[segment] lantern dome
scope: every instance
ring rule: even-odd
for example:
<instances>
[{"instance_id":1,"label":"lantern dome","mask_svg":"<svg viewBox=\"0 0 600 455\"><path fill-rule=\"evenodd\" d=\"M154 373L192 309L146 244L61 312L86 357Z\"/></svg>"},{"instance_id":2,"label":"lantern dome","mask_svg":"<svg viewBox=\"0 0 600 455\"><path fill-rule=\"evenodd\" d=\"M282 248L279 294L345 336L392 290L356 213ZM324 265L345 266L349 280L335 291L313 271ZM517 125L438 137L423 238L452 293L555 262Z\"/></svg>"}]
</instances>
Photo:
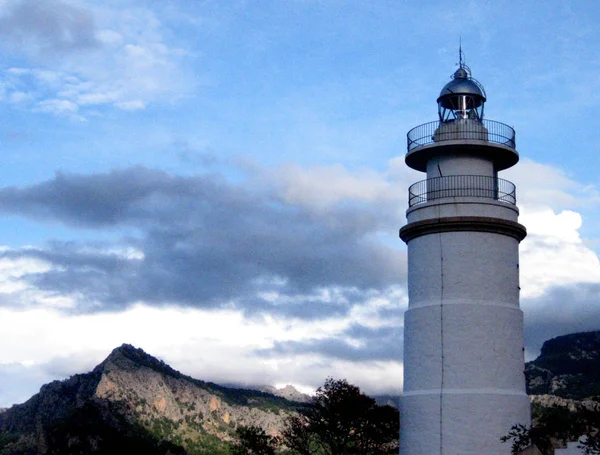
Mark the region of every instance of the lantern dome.
<instances>
[{"instance_id":1,"label":"lantern dome","mask_svg":"<svg viewBox=\"0 0 600 455\"><path fill-rule=\"evenodd\" d=\"M437 100L439 117L441 122L453 121L459 119L471 119L481 121L483 118L483 106L486 100L486 96L484 88L478 81L471 77L470 70L463 62L452 76L452 80L443 87Z\"/></svg>"}]
</instances>

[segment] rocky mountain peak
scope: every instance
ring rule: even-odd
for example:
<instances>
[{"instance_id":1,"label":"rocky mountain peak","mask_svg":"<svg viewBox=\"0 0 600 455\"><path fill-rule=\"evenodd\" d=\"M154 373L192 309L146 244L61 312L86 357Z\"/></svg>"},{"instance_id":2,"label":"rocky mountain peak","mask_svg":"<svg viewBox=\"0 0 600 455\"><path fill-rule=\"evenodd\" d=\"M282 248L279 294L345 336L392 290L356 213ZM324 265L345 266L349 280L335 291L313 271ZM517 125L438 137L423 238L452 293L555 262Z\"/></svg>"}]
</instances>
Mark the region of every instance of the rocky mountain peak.
<instances>
[{"instance_id":1,"label":"rocky mountain peak","mask_svg":"<svg viewBox=\"0 0 600 455\"><path fill-rule=\"evenodd\" d=\"M148 354L140 348L137 348L130 344L125 343L120 346L112 350L111 352L105 360L105 361L117 361L124 358L137 362L144 363L152 362L155 358Z\"/></svg>"},{"instance_id":2,"label":"rocky mountain peak","mask_svg":"<svg viewBox=\"0 0 600 455\"><path fill-rule=\"evenodd\" d=\"M95 368L93 372L104 373L116 370L123 370L127 371L132 369L136 369L140 367L147 367L159 373L164 374L178 378L181 377L181 373L167 365L166 363L148 354L140 348L137 348L130 344L125 343L113 350L106 359Z\"/></svg>"},{"instance_id":3,"label":"rocky mountain peak","mask_svg":"<svg viewBox=\"0 0 600 455\"><path fill-rule=\"evenodd\" d=\"M539 395L548 394L555 395L563 398L578 399L600 395L600 331L591 331L571 334L557 337L545 342L537 359L526 364L527 389L529 394Z\"/></svg>"},{"instance_id":4,"label":"rocky mountain peak","mask_svg":"<svg viewBox=\"0 0 600 455\"><path fill-rule=\"evenodd\" d=\"M42 387L40 391L25 403L0 412L0 454L49 453L125 453L170 454L187 453L206 454L225 453L239 425L258 425L271 435L281 434L284 419L296 410L299 404L260 391L225 387L189 377L170 367L164 362L129 344L123 344L112 351L107 358L89 373L75 375L63 381L54 381ZM133 449L123 451L129 445Z\"/></svg>"},{"instance_id":5,"label":"rocky mountain peak","mask_svg":"<svg viewBox=\"0 0 600 455\"><path fill-rule=\"evenodd\" d=\"M284 387L279 389L273 386L262 386L258 388L258 390L277 396L284 398L288 400L300 403L307 403L311 401L311 397L310 396L299 391L292 385L289 384Z\"/></svg>"},{"instance_id":6,"label":"rocky mountain peak","mask_svg":"<svg viewBox=\"0 0 600 455\"><path fill-rule=\"evenodd\" d=\"M547 341L543 344L540 355L536 361L551 361L559 356L573 360L598 358L600 355L600 331L592 331L586 332L575 333L557 337Z\"/></svg>"},{"instance_id":7,"label":"rocky mountain peak","mask_svg":"<svg viewBox=\"0 0 600 455\"><path fill-rule=\"evenodd\" d=\"M135 358L136 356L141 357L152 357L140 348L137 348L129 343L125 343L120 346L112 350L108 357L108 358L120 356L131 357Z\"/></svg>"}]
</instances>

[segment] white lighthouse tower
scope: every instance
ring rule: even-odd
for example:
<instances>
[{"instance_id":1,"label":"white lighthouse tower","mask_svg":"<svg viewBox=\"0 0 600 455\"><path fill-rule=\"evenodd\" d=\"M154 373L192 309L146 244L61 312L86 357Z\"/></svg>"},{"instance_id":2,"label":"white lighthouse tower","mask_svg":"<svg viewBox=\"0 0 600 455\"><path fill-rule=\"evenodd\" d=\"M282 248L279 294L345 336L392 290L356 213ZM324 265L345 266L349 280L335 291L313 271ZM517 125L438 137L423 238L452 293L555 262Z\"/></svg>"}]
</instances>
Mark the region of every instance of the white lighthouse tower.
<instances>
[{"instance_id":1,"label":"white lighthouse tower","mask_svg":"<svg viewBox=\"0 0 600 455\"><path fill-rule=\"evenodd\" d=\"M523 314L519 307L519 243L526 235L525 227L519 224L514 184L497 177L499 172L518 163L514 130L505 124L482 118L486 96L483 86L471 77L471 71L463 62L461 53L460 66L437 98L439 119L409 130L406 164L415 170L426 172L426 179L412 185L409 190L408 224L401 229L400 236L408 247L408 274L409 308L405 314L404 343L404 389L401 412L401 455L510 455L511 446L500 441L515 423L530 424L530 405L525 389L523 335Z\"/></svg>"}]
</instances>

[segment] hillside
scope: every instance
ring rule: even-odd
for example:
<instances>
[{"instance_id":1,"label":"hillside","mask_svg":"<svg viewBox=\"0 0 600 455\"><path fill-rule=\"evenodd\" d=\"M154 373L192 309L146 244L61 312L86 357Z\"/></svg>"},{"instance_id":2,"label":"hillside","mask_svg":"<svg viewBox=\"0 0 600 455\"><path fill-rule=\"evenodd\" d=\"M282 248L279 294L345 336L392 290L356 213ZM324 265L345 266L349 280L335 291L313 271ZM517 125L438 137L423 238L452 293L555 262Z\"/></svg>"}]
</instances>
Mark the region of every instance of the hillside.
<instances>
[{"instance_id":1,"label":"hillside","mask_svg":"<svg viewBox=\"0 0 600 455\"><path fill-rule=\"evenodd\" d=\"M176 454L209 455L228 454L235 430L239 425L258 425L271 435L280 435L284 419L303 405L276 395L304 401L307 397L288 387L281 390L266 388L270 393L256 390L225 387L186 376L141 350L126 344L117 348L101 363L89 373L75 375L66 380L50 382L25 403L0 411L0 455L58 454ZM565 335L545 342L538 358L526 364L527 391L532 397L534 416L556 406L572 410L582 405L589 410L598 410L598 397L600 393L600 331ZM393 402L395 397L380 397L382 401Z\"/></svg>"},{"instance_id":2,"label":"hillside","mask_svg":"<svg viewBox=\"0 0 600 455\"><path fill-rule=\"evenodd\" d=\"M23 404L14 406L0 414L0 455L46 453L50 454L73 453L103 453L107 454L126 453L162 454L171 453L210 454L229 453L229 445L236 427L240 425L257 425L273 436L281 431L284 418L301 405L270 394L254 390L229 388L191 378L173 369L161 361L130 345L123 345L115 350L90 373L76 375L64 381L55 381L42 387L40 392Z\"/></svg>"},{"instance_id":3,"label":"hillside","mask_svg":"<svg viewBox=\"0 0 600 455\"><path fill-rule=\"evenodd\" d=\"M537 359L527 363L525 369L527 384L527 392L531 395L552 395L563 398L580 400L589 397L600 396L600 331L576 333L554 338L545 342Z\"/></svg>"}]
</instances>

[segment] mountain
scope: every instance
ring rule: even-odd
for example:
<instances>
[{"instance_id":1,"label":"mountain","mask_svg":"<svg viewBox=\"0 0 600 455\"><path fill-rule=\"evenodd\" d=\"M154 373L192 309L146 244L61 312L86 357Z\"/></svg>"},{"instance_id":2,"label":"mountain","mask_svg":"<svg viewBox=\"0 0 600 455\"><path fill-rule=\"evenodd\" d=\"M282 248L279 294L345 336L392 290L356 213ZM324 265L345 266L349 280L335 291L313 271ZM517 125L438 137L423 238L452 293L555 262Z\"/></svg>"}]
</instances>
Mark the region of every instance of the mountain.
<instances>
[{"instance_id":1,"label":"mountain","mask_svg":"<svg viewBox=\"0 0 600 455\"><path fill-rule=\"evenodd\" d=\"M513 435L518 435L514 442L526 443L528 437L534 438L538 447L549 453L558 448L565 448L569 442L578 445L577 441L584 435L589 445L586 450L593 449L588 453L596 453L594 447L600 447L599 433L600 425L600 331L575 333L557 337L545 342L537 359L526 364L525 372L527 388L532 404L532 428L529 433L522 428L515 433L513 428Z\"/></svg>"},{"instance_id":2,"label":"mountain","mask_svg":"<svg viewBox=\"0 0 600 455\"><path fill-rule=\"evenodd\" d=\"M545 342L542 347L540 356L533 361L527 363L525 370L528 395L552 395L563 398L580 400L591 397L600 397L600 331L589 332L575 333L554 338Z\"/></svg>"},{"instance_id":3,"label":"mountain","mask_svg":"<svg viewBox=\"0 0 600 455\"><path fill-rule=\"evenodd\" d=\"M276 387L270 386L261 386L256 389L273 395L282 397L288 400L300 403L309 403L312 397L299 391L292 385L286 385L285 387L277 389ZM375 400L377 405L382 406L390 406L396 409L399 409L400 395L369 395Z\"/></svg>"},{"instance_id":4,"label":"mountain","mask_svg":"<svg viewBox=\"0 0 600 455\"><path fill-rule=\"evenodd\" d=\"M269 434L278 435L282 429L284 420L301 405L261 391L229 388L191 378L180 373L159 360L130 345L124 344L115 350L91 372L75 375L65 381L54 381L42 387L40 392L23 404L14 406L0 413L0 455L33 454L119 454L123 453L215 455L227 453L237 425L258 425Z\"/></svg>"},{"instance_id":5,"label":"mountain","mask_svg":"<svg viewBox=\"0 0 600 455\"><path fill-rule=\"evenodd\" d=\"M310 395L298 391L295 387L291 385L287 385L282 388L278 388L271 386L267 385L265 386L258 387L258 390L277 396L284 398L288 400L300 403L308 403L311 399Z\"/></svg>"},{"instance_id":6,"label":"mountain","mask_svg":"<svg viewBox=\"0 0 600 455\"><path fill-rule=\"evenodd\" d=\"M285 418L299 409L306 397L291 386L282 389L266 388L270 393L264 391L226 387L192 378L175 370L161 361L130 345L125 344L112 351L106 359L89 373L75 375L66 380L50 382L25 403L0 410L0 455L60 454L174 454L209 455L228 454L237 427L241 425L258 425L270 435L280 435ZM544 342L539 358L526 364L527 389L534 405L534 416L544 409L556 406L573 409L581 405L588 409L598 410L600 391L600 331L566 335ZM379 397L380 401L391 402L395 397Z\"/></svg>"},{"instance_id":7,"label":"mountain","mask_svg":"<svg viewBox=\"0 0 600 455\"><path fill-rule=\"evenodd\" d=\"M400 409L400 404L401 396L397 395L373 395L372 398L376 400L377 405L382 406L390 406L396 409Z\"/></svg>"}]
</instances>

